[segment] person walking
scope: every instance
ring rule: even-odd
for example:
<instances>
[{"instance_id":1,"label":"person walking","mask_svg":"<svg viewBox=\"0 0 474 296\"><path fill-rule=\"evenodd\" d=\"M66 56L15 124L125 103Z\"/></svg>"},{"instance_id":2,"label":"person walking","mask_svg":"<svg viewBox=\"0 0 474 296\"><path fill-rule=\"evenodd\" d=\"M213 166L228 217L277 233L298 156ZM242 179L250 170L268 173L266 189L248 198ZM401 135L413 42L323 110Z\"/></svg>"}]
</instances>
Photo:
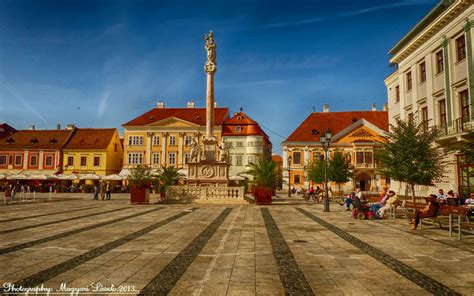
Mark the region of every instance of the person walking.
<instances>
[{"instance_id":1,"label":"person walking","mask_svg":"<svg viewBox=\"0 0 474 296\"><path fill-rule=\"evenodd\" d=\"M94 191L93 200L98 200L99 190L99 188L97 184L95 184L94 187Z\"/></svg>"},{"instance_id":2,"label":"person walking","mask_svg":"<svg viewBox=\"0 0 474 296\"><path fill-rule=\"evenodd\" d=\"M100 186L100 190L101 200L104 200L105 196L105 188L104 183L101 183Z\"/></svg>"},{"instance_id":3,"label":"person walking","mask_svg":"<svg viewBox=\"0 0 474 296\"><path fill-rule=\"evenodd\" d=\"M107 182L106 187L106 199L109 200L110 200L111 196L111 189L110 182Z\"/></svg>"}]
</instances>

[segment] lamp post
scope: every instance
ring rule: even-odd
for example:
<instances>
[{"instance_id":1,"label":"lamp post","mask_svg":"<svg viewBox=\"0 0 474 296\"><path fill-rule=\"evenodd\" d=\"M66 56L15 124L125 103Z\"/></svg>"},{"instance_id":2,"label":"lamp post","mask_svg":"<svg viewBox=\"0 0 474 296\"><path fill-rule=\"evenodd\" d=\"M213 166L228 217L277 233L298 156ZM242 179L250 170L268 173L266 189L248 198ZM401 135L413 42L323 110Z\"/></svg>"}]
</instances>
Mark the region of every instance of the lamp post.
<instances>
[{"instance_id":1,"label":"lamp post","mask_svg":"<svg viewBox=\"0 0 474 296\"><path fill-rule=\"evenodd\" d=\"M329 206L328 185L328 179L327 175L328 165L328 151L330 146L331 140L332 135L330 130L329 129L324 132L326 133L320 137L320 141L323 147L324 153L325 167L324 171L325 181L325 190L324 205L323 212L328 212L330 211Z\"/></svg>"},{"instance_id":2,"label":"lamp post","mask_svg":"<svg viewBox=\"0 0 474 296\"><path fill-rule=\"evenodd\" d=\"M291 166L292 157L290 156L289 155L287 159L288 163L287 167L288 175L288 197L291 197L291 188L290 184L291 180L290 171L290 164Z\"/></svg>"}]
</instances>

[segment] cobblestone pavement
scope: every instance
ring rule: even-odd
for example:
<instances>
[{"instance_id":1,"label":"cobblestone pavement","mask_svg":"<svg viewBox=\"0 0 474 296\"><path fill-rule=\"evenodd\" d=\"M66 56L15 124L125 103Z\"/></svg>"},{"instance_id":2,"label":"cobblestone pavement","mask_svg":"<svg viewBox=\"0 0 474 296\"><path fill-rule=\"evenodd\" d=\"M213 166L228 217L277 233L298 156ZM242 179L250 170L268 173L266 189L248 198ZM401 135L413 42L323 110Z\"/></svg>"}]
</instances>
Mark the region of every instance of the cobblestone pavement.
<instances>
[{"instance_id":1,"label":"cobblestone pavement","mask_svg":"<svg viewBox=\"0 0 474 296\"><path fill-rule=\"evenodd\" d=\"M355 220L337 204L331 204L331 212L323 214L321 205L294 199L276 200L273 206L179 205L151 205L130 206L127 195L113 195L111 201L93 201L89 195L76 194L72 195L59 194L52 197L52 202L18 203L0 207L0 284L6 294L36 287L42 295L49 289L57 295L92 295L164 295L429 295L474 295L474 235L466 232L461 241L448 237L447 230L425 224L422 230L410 231L406 219L371 221Z\"/></svg>"}]
</instances>

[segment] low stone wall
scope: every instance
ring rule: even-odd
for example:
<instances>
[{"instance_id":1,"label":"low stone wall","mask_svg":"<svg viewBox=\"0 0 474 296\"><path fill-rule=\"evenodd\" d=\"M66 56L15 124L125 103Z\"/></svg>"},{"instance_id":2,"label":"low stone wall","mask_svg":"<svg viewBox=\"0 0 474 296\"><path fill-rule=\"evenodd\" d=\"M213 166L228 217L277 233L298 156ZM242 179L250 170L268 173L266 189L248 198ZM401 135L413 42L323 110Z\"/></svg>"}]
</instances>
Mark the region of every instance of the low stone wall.
<instances>
[{"instance_id":1,"label":"low stone wall","mask_svg":"<svg viewBox=\"0 0 474 296\"><path fill-rule=\"evenodd\" d=\"M193 202L198 203L225 204L249 204L244 198L244 187L225 187L203 186L171 186L166 189L166 197L164 202L169 203L189 203Z\"/></svg>"}]
</instances>

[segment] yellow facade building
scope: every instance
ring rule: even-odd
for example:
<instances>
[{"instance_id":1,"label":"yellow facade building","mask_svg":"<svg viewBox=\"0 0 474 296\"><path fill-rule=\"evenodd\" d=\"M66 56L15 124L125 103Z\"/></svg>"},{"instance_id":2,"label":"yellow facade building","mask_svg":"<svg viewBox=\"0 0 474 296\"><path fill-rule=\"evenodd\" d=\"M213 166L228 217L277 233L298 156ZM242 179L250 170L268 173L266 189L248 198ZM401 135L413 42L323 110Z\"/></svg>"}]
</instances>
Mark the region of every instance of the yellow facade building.
<instances>
[{"instance_id":1,"label":"yellow facade building","mask_svg":"<svg viewBox=\"0 0 474 296\"><path fill-rule=\"evenodd\" d=\"M116 128L99 129L79 128L74 133L69 142L63 147L63 174L70 174L74 173L79 174L94 174L102 176L119 173L122 168L122 163L123 151L121 142Z\"/></svg>"},{"instance_id":2,"label":"yellow facade building","mask_svg":"<svg viewBox=\"0 0 474 296\"><path fill-rule=\"evenodd\" d=\"M124 132L124 147L123 156L124 160L123 167L126 170L140 164L147 165L155 169L159 169L163 166L173 166L179 168L185 168L187 163L190 159L191 148L190 147L193 138L196 137L201 141L206 131L206 108L195 108L193 102L189 102L186 108L165 108L164 103L159 102L156 107L141 115L127 123L123 124ZM214 108L214 135L220 143L222 136L222 125L229 115L229 110L226 108Z\"/></svg>"},{"instance_id":3,"label":"yellow facade building","mask_svg":"<svg viewBox=\"0 0 474 296\"><path fill-rule=\"evenodd\" d=\"M312 184L306 177L306 168L310 163L324 155L323 147L319 139L328 129L332 134L332 138L329 151L330 156L337 150L342 152L350 157L353 168L354 179L341 186L341 190L352 190L356 187L360 187L362 191L377 191L390 180L377 172L377 165L375 157L375 150L381 147L381 142L388 128L388 111L376 111L375 106L369 111L329 112L329 108L326 104L323 112L312 112L282 144L283 152L283 163L282 167L284 184L283 188L293 187L297 189L307 189L311 186L315 187L320 184ZM335 188L336 183L330 185Z\"/></svg>"}]
</instances>

